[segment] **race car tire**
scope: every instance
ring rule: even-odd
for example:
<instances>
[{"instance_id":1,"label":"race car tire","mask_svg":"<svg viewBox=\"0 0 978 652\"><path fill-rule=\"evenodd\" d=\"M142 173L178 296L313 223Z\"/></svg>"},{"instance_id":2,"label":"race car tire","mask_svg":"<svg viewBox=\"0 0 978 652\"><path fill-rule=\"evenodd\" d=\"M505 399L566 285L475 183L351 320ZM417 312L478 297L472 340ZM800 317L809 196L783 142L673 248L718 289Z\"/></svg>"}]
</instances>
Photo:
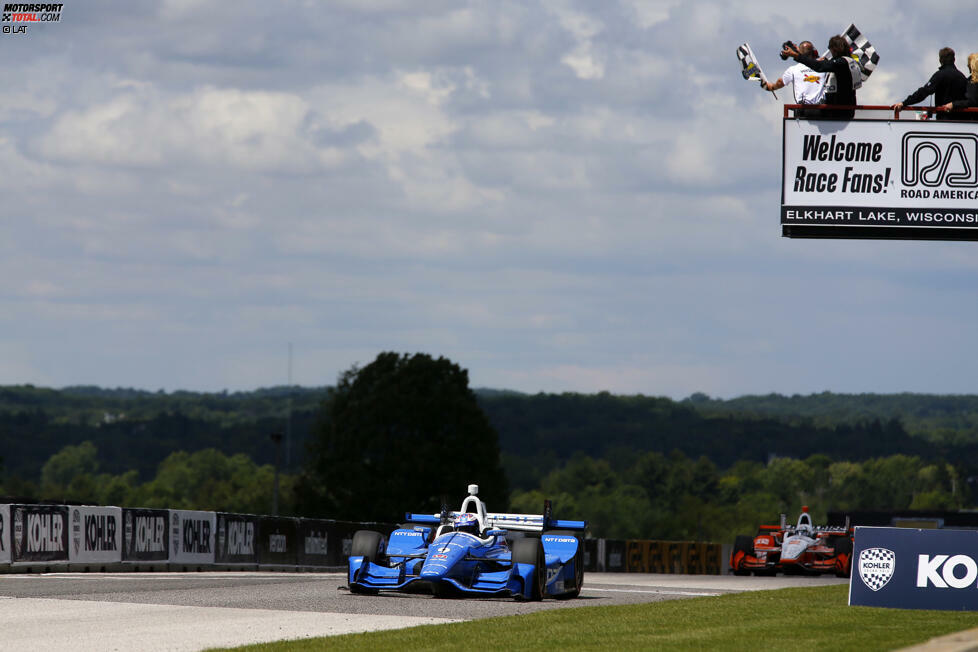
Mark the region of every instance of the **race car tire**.
<instances>
[{"instance_id":1,"label":"race car tire","mask_svg":"<svg viewBox=\"0 0 978 652\"><path fill-rule=\"evenodd\" d=\"M383 536L377 532L365 530L360 530L355 533L352 541L351 550L351 556L363 556L365 562L376 563L381 560L382 556L381 547L383 543ZM350 592L355 594L370 595L376 595L380 592L377 589L367 588L351 582L349 588Z\"/></svg>"},{"instance_id":2,"label":"race car tire","mask_svg":"<svg viewBox=\"0 0 978 652\"><path fill-rule=\"evenodd\" d=\"M753 538L749 535L738 535L735 539L733 550L733 557L739 552L742 552L746 555L753 555L754 551L753 546ZM739 568L733 568L733 574L737 576L750 576L750 570Z\"/></svg>"},{"instance_id":3,"label":"race car tire","mask_svg":"<svg viewBox=\"0 0 978 652\"><path fill-rule=\"evenodd\" d=\"M360 530L355 532L352 542L350 556L362 556L367 561L371 563L378 563L382 558L382 552L383 536L378 532L367 530Z\"/></svg>"},{"instance_id":4,"label":"race car tire","mask_svg":"<svg viewBox=\"0 0 978 652\"><path fill-rule=\"evenodd\" d=\"M528 599L532 601L542 600L546 579L546 566L544 549L540 538L526 538L515 540L512 550L513 563L530 564L534 566L534 571L531 581Z\"/></svg>"},{"instance_id":5,"label":"race car tire","mask_svg":"<svg viewBox=\"0 0 978 652\"><path fill-rule=\"evenodd\" d=\"M833 549L837 561L841 555L845 555L846 561L844 567L840 568L837 565L836 576L841 578L850 577L851 573L853 544L852 540L847 536L839 536L833 542Z\"/></svg>"},{"instance_id":6,"label":"race car tire","mask_svg":"<svg viewBox=\"0 0 978 652\"><path fill-rule=\"evenodd\" d=\"M553 530L545 533L551 535L572 536L578 539L578 547L573 560L575 571L575 576L574 589L568 592L553 596L555 599L570 599L578 597L581 591L583 585L584 563L583 548L584 544L577 532L566 530Z\"/></svg>"}]
</instances>

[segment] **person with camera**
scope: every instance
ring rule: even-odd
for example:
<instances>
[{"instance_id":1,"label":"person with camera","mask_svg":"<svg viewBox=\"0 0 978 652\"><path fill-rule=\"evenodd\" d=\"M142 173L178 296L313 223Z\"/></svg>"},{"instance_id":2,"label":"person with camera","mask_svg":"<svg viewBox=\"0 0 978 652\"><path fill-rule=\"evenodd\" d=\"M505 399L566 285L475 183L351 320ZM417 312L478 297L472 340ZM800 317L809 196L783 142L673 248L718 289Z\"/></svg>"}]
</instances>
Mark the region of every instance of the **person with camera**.
<instances>
[{"instance_id":1,"label":"person with camera","mask_svg":"<svg viewBox=\"0 0 978 652\"><path fill-rule=\"evenodd\" d=\"M967 79L955 65L955 51L949 47L944 47L939 52L940 68L932 76L926 84L915 91L902 101L892 105L893 109L900 110L907 106L915 104L933 94L935 106L939 107L955 101L965 99ZM938 113L936 119L941 120L951 119L955 116L944 113Z\"/></svg>"},{"instance_id":2,"label":"person with camera","mask_svg":"<svg viewBox=\"0 0 978 652\"><path fill-rule=\"evenodd\" d=\"M817 72L802 63L796 63L786 69L781 78L773 83L767 82L761 82L761 87L768 91L775 91L791 83L796 104L813 105L821 104L823 100L825 79L825 75ZM797 47L798 52L817 58L818 54L813 45L810 41L802 41ZM795 111L796 117L817 117L818 111L814 109L799 109ZM789 41L782 46L795 48L793 43ZM788 59L783 50L780 55L783 60Z\"/></svg>"},{"instance_id":3,"label":"person with camera","mask_svg":"<svg viewBox=\"0 0 978 652\"><path fill-rule=\"evenodd\" d=\"M820 60L800 52L789 43L786 43L782 51L782 56L789 57L817 72L824 73L832 73L833 76L826 80L823 104L851 107L856 105L856 82L861 83L861 78L855 80L853 70L850 66L851 59L849 45L842 36L837 35L829 39L828 48L832 58ZM819 118L847 120L854 118L854 108L846 109L823 109Z\"/></svg>"}]
</instances>

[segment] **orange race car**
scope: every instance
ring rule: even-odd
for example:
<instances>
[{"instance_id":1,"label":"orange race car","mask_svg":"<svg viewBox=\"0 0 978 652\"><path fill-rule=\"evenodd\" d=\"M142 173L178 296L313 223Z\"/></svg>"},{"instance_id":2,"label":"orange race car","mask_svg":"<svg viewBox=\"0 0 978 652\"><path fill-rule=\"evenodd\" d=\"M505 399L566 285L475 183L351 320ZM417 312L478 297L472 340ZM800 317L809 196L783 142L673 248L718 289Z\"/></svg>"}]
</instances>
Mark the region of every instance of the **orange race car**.
<instances>
[{"instance_id":1,"label":"orange race car","mask_svg":"<svg viewBox=\"0 0 978 652\"><path fill-rule=\"evenodd\" d=\"M741 535L736 537L730 560L731 571L736 575L749 575L752 571L756 575L774 575L779 571L786 573L834 573L839 577L848 577L851 573L851 558L853 547L853 531L847 516L845 526L813 526L807 506L803 506L796 525L787 525L786 515L782 514L780 525L761 525L757 536Z\"/></svg>"}]
</instances>

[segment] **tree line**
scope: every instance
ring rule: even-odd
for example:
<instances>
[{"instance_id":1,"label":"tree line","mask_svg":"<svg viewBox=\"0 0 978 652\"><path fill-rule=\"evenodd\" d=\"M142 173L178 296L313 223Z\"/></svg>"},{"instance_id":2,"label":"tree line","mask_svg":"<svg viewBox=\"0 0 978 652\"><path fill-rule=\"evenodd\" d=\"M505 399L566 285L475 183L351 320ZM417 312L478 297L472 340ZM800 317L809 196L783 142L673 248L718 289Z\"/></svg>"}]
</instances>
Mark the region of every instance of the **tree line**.
<instances>
[{"instance_id":1,"label":"tree line","mask_svg":"<svg viewBox=\"0 0 978 652\"><path fill-rule=\"evenodd\" d=\"M978 443L968 415L948 416L959 397L932 397L933 411L925 411L926 396L913 403L917 422L953 424L955 437L910 431L874 396L752 397L723 401L697 394L681 402L659 397L568 394L536 394L470 389L466 370L445 358L384 352L368 365L345 370L334 387L307 390L274 388L248 393L193 394L82 387L54 390L25 386L0 388L0 438L5 464L0 471L0 494L122 505L269 512L275 450L269 434L283 431L290 410L294 464L282 472L282 511L296 515L390 521L406 510L437 511L444 497L453 509L470 482L478 483L491 510L539 511L544 495L554 499L561 514L590 519L596 535L720 539L809 502L815 516L833 509L954 509L974 504L970 483L978 476ZM796 405L798 413L778 405Z\"/></svg>"}]
</instances>

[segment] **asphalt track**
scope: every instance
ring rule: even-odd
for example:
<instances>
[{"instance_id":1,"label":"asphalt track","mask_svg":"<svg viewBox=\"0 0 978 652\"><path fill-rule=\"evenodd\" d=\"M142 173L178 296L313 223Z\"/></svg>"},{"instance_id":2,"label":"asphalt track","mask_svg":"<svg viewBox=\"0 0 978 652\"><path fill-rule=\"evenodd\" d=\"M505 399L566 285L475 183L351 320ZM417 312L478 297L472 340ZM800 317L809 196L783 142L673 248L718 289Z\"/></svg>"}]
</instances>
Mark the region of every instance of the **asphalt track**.
<instances>
[{"instance_id":1,"label":"asphalt track","mask_svg":"<svg viewBox=\"0 0 978 652\"><path fill-rule=\"evenodd\" d=\"M3 649L30 650L70 649L78 652L116 650L199 650L210 647L378 630L527 613L543 610L587 606L643 603L725 593L846 582L833 577L755 577L587 573L581 597L567 601L518 602L511 599L437 599L425 594L350 595L344 573L205 572L201 573L137 573L0 575L0 627Z\"/></svg>"}]
</instances>

